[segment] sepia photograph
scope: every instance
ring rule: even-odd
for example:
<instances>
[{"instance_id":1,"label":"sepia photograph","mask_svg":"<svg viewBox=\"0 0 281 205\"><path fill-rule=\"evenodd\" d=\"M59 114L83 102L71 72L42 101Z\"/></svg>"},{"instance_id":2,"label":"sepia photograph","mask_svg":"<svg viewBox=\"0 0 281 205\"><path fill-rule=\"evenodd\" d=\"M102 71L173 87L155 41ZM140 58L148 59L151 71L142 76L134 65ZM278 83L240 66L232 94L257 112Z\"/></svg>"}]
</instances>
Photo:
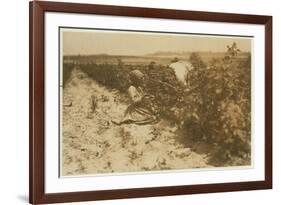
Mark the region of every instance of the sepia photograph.
<instances>
[{"instance_id":1,"label":"sepia photograph","mask_svg":"<svg viewBox=\"0 0 281 205\"><path fill-rule=\"evenodd\" d=\"M251 110L251 86L252 54L253 38L249 36L233 36L147 31L139 31L61 27L59 32L60 46L59 94L60 112L59 118L60 136L60 160L59 171L61 177L74 176L93 176L105 174L150 173L156 172L223 169L234 169L252 167Z\"/></svg>"}]
</instances>

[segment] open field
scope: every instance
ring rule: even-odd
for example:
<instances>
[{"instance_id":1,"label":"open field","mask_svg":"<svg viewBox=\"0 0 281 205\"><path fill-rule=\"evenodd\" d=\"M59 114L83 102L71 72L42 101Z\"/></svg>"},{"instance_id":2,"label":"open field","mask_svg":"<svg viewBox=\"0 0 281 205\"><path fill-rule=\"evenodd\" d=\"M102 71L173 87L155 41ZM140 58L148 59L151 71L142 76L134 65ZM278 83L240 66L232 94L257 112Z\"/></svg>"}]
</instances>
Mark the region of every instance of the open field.
<instances>
[{"instance_id":1,"label":"open field","mask_svg":"<svg viewBox=\"0 0 281 205\"><path fill-rule=\"evenodd\" d=\"M72 176L73 175L148 171L178 169L203 168L250 165L251 157L251 77L251 59L249 53L241 53L233 55L229 53L183 53L180 59L191 62L194 68L189 74L189 89L184 88L178 82L168 65L174 56L170 53L168 58L165 53L157 53L145 56L112 56L108 55L74 56L65 56L63 66L63 107L62 128L63 132L62 141L62 175ZM147 80L143 86L144 92L153 97L152 103L156 108L159 121L155 124L140 125L132 124L114 125L111 120L121 119L130 103L127 90L130 86L129 75L132 70L138 70L142 72ZM151 61L155 62L152 70L150 66Z\"/></svg>"},{"instance_id":2,"label":"open field","mask_svg":"<svg viewBox=\"0 0 281 205\"><path fill-rule=\"evenodd\" d=\"M176 57L177 57L184 61L189 59L191 54L193 53L189 52L184 52L180 53L172 52L156 52L158 53L149 54L142 56L124 56L100 54L101 55L72 55L64 56L63 61L66 63L70 63L85 64L89 63L104 64L104 63L111 64L118 64L118 60L122 60L125 64L137 65L148 64L152 61L156 62L158 64L166 65L170 64L171 60ZM198 52L204 62L210 62L212 59L217 58L221 58L224 56L224 52ZM246 58L250 54L247 52L246 52L239 54L238 58Z\"/></svg>"}]
</instances>

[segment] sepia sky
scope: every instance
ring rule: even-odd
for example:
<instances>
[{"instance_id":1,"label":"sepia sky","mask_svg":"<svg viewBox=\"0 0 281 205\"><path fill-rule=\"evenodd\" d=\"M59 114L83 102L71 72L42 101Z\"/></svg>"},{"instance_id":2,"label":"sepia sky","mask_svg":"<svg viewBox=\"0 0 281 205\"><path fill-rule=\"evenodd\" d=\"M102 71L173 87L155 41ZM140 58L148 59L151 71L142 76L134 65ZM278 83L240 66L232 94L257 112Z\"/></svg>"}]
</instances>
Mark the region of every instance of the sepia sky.
<instances>
[{"instance_id":1,"label":"sepia sky","mask_svg":"<svg viewBox=\"0 0 281 205\"><path fill-rule=\"evenodd\" d=\"M180 34L166 34L146 32L137 32L115 31L85 30L79 29L62 29L62 43L63 55L78 55L76 54L85 55L98 54L121 55L143 55L161 51L170 51L174 52L189 51L195 52L196 51L203 51L222 52L226 51L226 46L231 44L235 41L239 49L243 51L251 51L251 38L233 37L211 36Z\"/></svg>"}]
</instances>

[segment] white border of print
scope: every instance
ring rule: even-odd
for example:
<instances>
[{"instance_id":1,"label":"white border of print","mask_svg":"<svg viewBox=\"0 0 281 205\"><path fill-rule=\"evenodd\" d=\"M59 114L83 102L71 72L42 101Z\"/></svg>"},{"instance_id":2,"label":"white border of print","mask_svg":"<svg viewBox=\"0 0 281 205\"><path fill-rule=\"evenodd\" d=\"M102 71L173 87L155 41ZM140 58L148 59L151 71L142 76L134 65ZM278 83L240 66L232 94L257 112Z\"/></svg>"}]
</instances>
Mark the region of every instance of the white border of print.
<instances>
[{"instance_id":1,"label":"white border of print","mask_svg":"<svg viewBox=\"0 0 281 205\"><path fill-rule=\"evenodd\" d=\"M96 15L74 14L47 12L45 15L45 193L52 193L104 190L117 189L154 187L183 185L204 184L236 182L255 181L265 180L264 165L264 106L264 89L265 85L264 78L264 30L265 26L233 23L219 23L194 21L128 17L119 17ZM59 103L59 92L58 94L59 82L58 78L59 70L59 38L58 31L61 26L68 27L101 28L127 30L135 30L190 33L230 35L250 36L254 37L252 52L252 63L253 67L252 74L252 147L253 153L252 157L252 167L245 169L206 169L182 171L172 171L143 173L107 175L90 176L82 177L59 177L59 153L58 149L59 145Z\"/></svg>"}]
</instances>

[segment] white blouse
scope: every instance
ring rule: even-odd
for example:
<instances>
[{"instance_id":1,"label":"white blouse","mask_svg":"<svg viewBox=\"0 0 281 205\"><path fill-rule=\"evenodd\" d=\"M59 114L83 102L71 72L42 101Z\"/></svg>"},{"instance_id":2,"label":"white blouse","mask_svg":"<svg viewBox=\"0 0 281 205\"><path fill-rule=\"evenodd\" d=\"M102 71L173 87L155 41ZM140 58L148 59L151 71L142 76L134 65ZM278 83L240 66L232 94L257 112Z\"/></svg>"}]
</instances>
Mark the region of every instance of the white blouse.
<instances>
[{"instance_id":1,"label":"white blouse","mask_svg":"<svg viewBox=\"0 0 281 205\"><path fill-rule=\"evenodd\" d=\"M130 97L133 102L139 102L141 100L143 96L143 92L141 88L139 87L137 88L133 86L130 86L128 90L128 93Z\"/></svg>"}]
</instances>

